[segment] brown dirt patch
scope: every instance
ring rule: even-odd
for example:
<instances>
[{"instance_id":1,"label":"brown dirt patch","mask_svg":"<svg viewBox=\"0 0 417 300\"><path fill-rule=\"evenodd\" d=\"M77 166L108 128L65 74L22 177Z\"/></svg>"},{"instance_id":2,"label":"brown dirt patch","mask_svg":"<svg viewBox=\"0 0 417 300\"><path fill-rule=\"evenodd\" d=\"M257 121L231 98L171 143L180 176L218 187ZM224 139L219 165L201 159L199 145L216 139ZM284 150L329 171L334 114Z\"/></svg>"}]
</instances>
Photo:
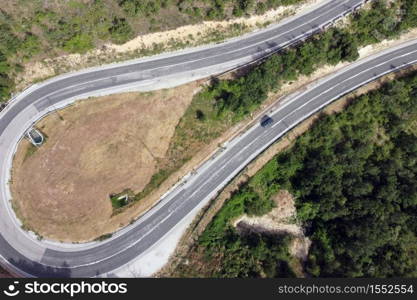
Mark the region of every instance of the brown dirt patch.
<instances>
[{"instance_id":1,"label":"brown dirt patch","mask_svg":"<svg viewBox=\"0 0 417 300\"><path fill-rule=\"evenodd\" d=\"M304 235L304 230L301 223L296 220L296 210L294 198L287 190L282 190L272 197L272 199L276 206L268 213L262 216L256 217L251 217L243 215L233 223L239 233L244 234L251 232L263 233L277 235L289 235L293 237L289 246L289 252L292 256L290 263L292 269L297 275L297 277L304 277L303 268L302 263L306 261L312 241Z\"/></svg>"},{"instance_id":2,"label":"brown dirt patch","mask_svg":"<svg viewBox=\"0 0 417 300\"><path fill-rule=\"evenodd\" d=\"M288 191L282 190L275 195L272 199L276 206L268 213L262 216L256 217L250 217L245 214L234 221L234 225L239 232L243 232L252 231L260 233L283 234L289 234L300 238L304 237L303 228L296 221L296 211L294 199Z\"/></svg>"},{"instance_id":3,"label":"brown dirt patch","mask_svg":"<svg viewBox=\"0 0 417 300\"><path fill-rule=\"evenodd\" d=\"M12 190L13 196L13 203L19 216L27 227L46 237L63 241L87 241L109 232L113 232L150 207L154 202L143 199L121 213L114 215L108 194L121 192L125 187L137 192L141 191L156 171L158 159L164 158L177 123L192 100L193 92L197 85L193 83L173 89L149 93L130 93L96 98L80 102L57 113L51 114L36 125L48 136L47 142L29 157L30 145L27 141L22 142L19 147L14 162Z\"/></svg>"}]
</instances>

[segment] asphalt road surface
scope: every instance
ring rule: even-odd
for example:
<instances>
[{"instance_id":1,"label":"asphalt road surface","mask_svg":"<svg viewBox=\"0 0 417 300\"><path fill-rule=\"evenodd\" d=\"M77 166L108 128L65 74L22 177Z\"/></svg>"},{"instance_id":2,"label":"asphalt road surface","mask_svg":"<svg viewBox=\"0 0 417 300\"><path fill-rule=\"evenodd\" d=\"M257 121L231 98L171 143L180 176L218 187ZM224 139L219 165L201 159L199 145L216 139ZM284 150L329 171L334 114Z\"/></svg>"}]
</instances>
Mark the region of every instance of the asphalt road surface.
<instances>
[{"instance_id":1,"label":"asphalt road surface","mask_svg":"<svg viewBox=\"0 0 417 300\"><path fill-rule=\"evenodd\" d=\"M17 97L0 115L0 189L0 256L16 271L27 276L54 277L88 277L109 274L138 257L169 233L182 220L195 209L206 203L254 158L298 123L342 95L380 76L417 61L417 42L409 44L376 57L359 62L324 80L283 104L270 114L274 121L266 128L256 125L241 136L228 143L225 150L209 161L185 182L174 189L132 226L108 240L90 245L53 245L32 239L20 228L10 207L7 183L3 181L8 179L10 158L15 148L15 143L24 128L33 117L40 115L66 99L105 89L116 89L120 85L126 85L171 75L192 73L202 69L213 68L210 72L215 73L231 66L230 61L236 61L238 65L248 59L253 60L266 53L268 48L273 49L286 44L318 28L355 7L363 1L332 1L316 10L273 29L262 32L206 49L201 49L184 54L172 55L136 63L110 67L83 73L76 73L51 81L32 90L21 97Z\"/></svg>"}]
</instances>

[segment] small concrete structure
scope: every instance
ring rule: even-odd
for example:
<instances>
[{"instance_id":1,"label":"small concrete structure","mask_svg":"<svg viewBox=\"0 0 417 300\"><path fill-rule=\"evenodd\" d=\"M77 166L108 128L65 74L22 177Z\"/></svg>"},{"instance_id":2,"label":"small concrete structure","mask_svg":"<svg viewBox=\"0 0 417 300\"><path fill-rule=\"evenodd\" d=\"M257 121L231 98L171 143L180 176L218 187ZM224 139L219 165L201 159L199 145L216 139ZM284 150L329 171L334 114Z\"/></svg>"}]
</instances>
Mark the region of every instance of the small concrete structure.
<instances>
[{"instance_id":1,"label":"small concrete structure","mask_svg":"<svg viewBox=\"0 0 417 300\"><path fill-rule=\"evenodd\" d=\"M44 138L41 132L38 130L34 128L32 128L27 131L26 135L34 146L39 147L44 142Z\"/></svg>"},{"instance_id":2,"label":"small concrete structure","mask_svg":"<svg viewBox=\"0 0 417 300\"><path fill-rule=\"evenodd\" d=\"M121 201L123 201L126 205L129 201L129 196L126 194L123 195L117 198L119 199L116 200Z\"/></svg>"}]
</instances>

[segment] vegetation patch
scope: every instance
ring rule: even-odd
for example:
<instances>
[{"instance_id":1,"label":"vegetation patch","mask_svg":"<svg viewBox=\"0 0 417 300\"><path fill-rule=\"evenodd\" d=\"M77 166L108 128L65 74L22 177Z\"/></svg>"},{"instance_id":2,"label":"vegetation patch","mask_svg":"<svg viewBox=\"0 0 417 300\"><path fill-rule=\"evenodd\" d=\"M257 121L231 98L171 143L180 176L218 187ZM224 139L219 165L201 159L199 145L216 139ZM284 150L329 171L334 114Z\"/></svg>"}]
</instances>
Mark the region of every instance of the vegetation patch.
<instances>
[{"instance_id":1,"label":"vegetation patch","mask_svg":"<svg viewBox=\"0 0 417 300\"><path fill-rule=\"evenodd\" d=\"M112 237L112 234L110 233L108 234L104 234L95 239L95 241L103 241L108 239Z\"/></svg>"},{"instance_id":2,"label":"vegetation patch","mask_svg":"<svg viewBox=\"0 0 417 300\"><path fill-rule=\"evenodd\" d=\"M26 149L26 152L24 157L23 162L33 155L35 154L38 149L39 148L35 146L31 143L29 143Z\"/></svg>"},{"instance_id":3,"label":"vegetation patch","mask_svg":"<svg viewBox=\"0 0 417 300\"><path fill-rule=\"evenodd\" d=\"M116 211L121 208L125 206L131 202L133 200L134 196L134 192L130 189L126 189L121 192L117 194L112 194L109 196L112 204L113 210Z\"/></svg>"}]
</instances>

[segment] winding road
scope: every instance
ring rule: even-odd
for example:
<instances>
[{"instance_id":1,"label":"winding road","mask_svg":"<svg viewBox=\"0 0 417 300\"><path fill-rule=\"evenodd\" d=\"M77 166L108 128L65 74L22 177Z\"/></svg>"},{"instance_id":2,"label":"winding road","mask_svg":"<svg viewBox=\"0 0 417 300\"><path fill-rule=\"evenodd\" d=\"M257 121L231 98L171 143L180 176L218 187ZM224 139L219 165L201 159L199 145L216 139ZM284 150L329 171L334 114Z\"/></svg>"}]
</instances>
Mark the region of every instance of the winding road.
<instances>
[{"instance_id":1,"label":"winding road","mask_svg":"<svg viewBox=\"0 0 417 300\"><path fill-rule=\"evenodd\" d=\"M65 244L42 241L22 230L10 204L11 195L8 185L12 160L17 145L26 130L36 121L49 112L81 98L130 90L145 90L172 86L229 70L257 59L271 52L295 43L356 8L365 1L356 0L331 0L300 16L295 17L279 25L220 44L183 51L63 75L30 88L14 98L0 114L0 253L4 265L23 276L50 277L77 277L108 276L148 251L159 241L165 238L182 220L202 207L254 158L293 127L339 97L381 76L417 62L417 40L354 64L318 82L302 93L293 96L269 113L274 121L269 127L263 128L257 124L225 145L225 149L201 166L194 175L190 175L162 198L160 202L130 226L122 230L109 239L98 243L76 244Z\"/></svg>"}]
</instances>

